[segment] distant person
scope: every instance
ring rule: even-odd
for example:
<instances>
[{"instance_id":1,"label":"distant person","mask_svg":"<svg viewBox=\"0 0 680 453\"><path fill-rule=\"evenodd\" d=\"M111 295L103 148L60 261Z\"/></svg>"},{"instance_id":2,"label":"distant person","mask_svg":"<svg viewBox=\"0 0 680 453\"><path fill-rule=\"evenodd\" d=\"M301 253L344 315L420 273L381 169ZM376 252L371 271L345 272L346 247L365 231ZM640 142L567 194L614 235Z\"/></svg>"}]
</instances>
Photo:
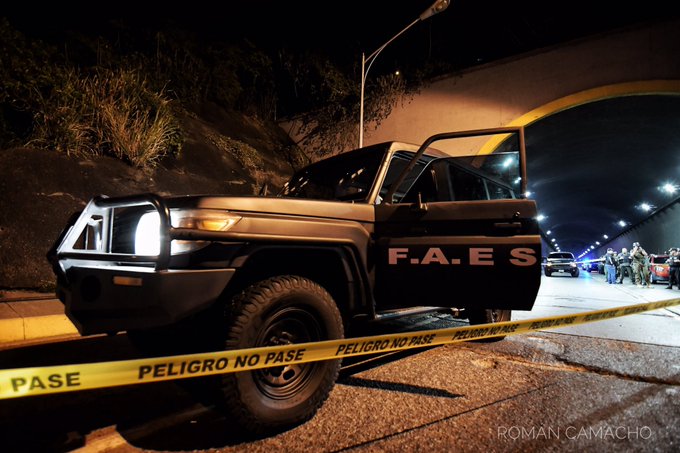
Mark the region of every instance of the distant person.
<instances>
[{"instance_id":1,"label":"distant person","mask_svg":"<svg viewBox=\"0 0 680 453\"><path fill-rule=\"evenodd\" d=\"M627 276L630 280L632 285L635 283L635 279L633 273L631 265L631 258L627 248L624 247L618 255L617 257L619 269L619 275L617 281L618 285L623 283L624 276Z\"/></svg>"},{"instance_id":2,"label":"distant person","mask_svg":"<svg viewBox=\"0 0 680 453\"><path fill-rule=\"evenodd\" d=\"M643 286L647 288L651 288L651 258L648 254L644 259L644 263L642 268L643 278Z\"/></svg>"},{"instance_id":3,"label":"distant person","mask_svg":"<svg viewBox=\"0 0 680 453\"><path fill-rule=\"evenodd\" d=\"M648 253L641 246L639 242L634 242L631 254L633 273L635 277L635 284L640 288L650 286L646 279L646 274L650 273L648 268L645 273L645 267L649 266L644 263L648 262Z\"/></svg>"},{"instance_id":4,"label":"distant person","mask_svg":"<svg viewBox=\"0 0 680 453\"><path fill-rule=\"evenodd\" d=\"M669 257L666 262L669 266L669 283L666 289L672 289L674 283L680 290L680 251L677 247L672 247L669 253Z\"/></svg>"},{"instance_id":5,"label":"distant person","mask_svg":"<svg viewBox=\"0 0 680 453\"><path fill-rule=\"evenodd\" d=\"M615 250L613 250L613 254L615 259L615 284L618 279L620 275L620 270L619 266L620 266L618 259L618 257L619 253Z\"/></svg>"},{"instance_id":6,"label":"distant person","mask_svg":"<svg viewBox=\"0 0 680 453\"><path fill-rule=\"evenodd\" d=\"M606 265L605 266L606 251L605 254L601 257L603 272L605 277L605 281L608 281L608 269Z\"/></svg>"},{"instance_id":7,"label":"distant person","mask_svg":"<svg viewBox=\"0 0 680 453\"><path fill-rule=\"evenodd\" d=\"M606 251L605 253L601 258L602 265L603 271L605 277L605 281L609 282L608 281L608 267L605 265L607 253Z\"/></svg>"},{"instance_id":8,"label":"distant person","mask_svg":"<svg viewBox=\"0 0 680 453\"><path fill-rule=\"evenodd\" d=\"M605 253L605 258L604 262L605 268L606 280L608 284L616 284L616 266L617 260L616 255L612 248L608 248L606 255Z\"/></svg>"}]
</instances>

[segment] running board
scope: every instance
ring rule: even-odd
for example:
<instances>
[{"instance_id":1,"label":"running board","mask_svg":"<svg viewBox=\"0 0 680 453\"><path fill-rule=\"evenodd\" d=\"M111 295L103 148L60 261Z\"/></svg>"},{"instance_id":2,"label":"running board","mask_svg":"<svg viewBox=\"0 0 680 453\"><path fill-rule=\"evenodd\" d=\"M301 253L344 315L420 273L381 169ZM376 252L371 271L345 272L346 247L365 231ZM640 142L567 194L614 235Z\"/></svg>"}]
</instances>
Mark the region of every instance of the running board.
<instances>
[{"instance_id":1,"label":"running board","mask_svg":"<svg viewBox=\"0 0 680 453\"><path fill-rule=\"evenodd\" d=\"M375 318L371 321L381 321L414 315L436 312L443 312L448 313L455 317L456 317L460 314L460 310L455 308L439 307L412 307L414 308L389 310L382 312L376 313Z\"/></svg>"}]
</instances>

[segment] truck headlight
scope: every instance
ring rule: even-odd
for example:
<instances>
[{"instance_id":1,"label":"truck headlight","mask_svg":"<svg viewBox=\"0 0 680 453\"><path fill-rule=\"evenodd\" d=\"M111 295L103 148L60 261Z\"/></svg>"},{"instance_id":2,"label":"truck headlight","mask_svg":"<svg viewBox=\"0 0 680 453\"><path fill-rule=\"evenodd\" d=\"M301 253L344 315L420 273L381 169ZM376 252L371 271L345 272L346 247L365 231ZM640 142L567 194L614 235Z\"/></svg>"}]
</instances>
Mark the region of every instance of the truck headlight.
<instances>
[{"instance_id":1,"label":"truck headlight","mask_svg":"<svg viewBox=\"0 0 680 453\"><path fill-rule=\"evenodd\" d=\"M576 267L576 263L572 262L571 264L570 262L570 267Z\"/></svg>"},{"instance_id":2,"label":"truck headlight","mask_svg":"<svg viewBox=\"0 0 680 453\"><path fill-rule=\"evenodd\" d=\"M202 210L171 210L170 214L172 228L186 228L207 231L227 231L240 221L241 217L225 211L200 209ZM157 256L160 252L160 216L155 210L144 214L140 217L135 234L135 254L145 256ZM206 241L195 241L173 240L171 244L171 255L191 251L205 246Z\"/></svg>"}]
</instances>

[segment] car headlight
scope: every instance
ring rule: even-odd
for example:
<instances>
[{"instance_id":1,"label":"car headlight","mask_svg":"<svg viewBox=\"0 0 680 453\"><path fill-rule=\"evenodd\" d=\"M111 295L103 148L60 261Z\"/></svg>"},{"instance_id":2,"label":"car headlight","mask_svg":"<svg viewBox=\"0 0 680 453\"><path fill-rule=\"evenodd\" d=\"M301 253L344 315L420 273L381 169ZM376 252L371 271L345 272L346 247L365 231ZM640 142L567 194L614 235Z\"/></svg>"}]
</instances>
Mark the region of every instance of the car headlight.
<instances>
[{"instance_id":1,"label":"car headlight","mask_svg":"<svg viewBox=\"0 0 680 453\"><path fill-rule=\"evenodd\" d=\"M576 267L576 263L573 262L571 263L570 264L571 267Z\"/></svg>"},{"instance_id":2,"label":"car headlight","mask_svg":"<svg viewBox=\"0 0 680 453\"><path fill-rule=\"evenodd\" d=\"M186 228L207 231L227 231L240 221L241 217L226 211L201 209L202 210L171 210L170 214L172 228ZM160 252L160 217L157 211L151 211L142 215L138 222L135 234L135 254L145 256L157 256ZM171 254L178 254L198 249L206 245L206 241L195 241L173 240L171 244Z\"/></svg>"},{"instance_id":3,"label":"car headlight","mask_svg":"<svg viewBox=\"0 0 680 453\"><path fill-rule=\"evenodd\" d=\"M663 272L665 270L664 267L660 266L656 266L655 270L657 271L655 272Z\"/></svg>"}]
</instances>

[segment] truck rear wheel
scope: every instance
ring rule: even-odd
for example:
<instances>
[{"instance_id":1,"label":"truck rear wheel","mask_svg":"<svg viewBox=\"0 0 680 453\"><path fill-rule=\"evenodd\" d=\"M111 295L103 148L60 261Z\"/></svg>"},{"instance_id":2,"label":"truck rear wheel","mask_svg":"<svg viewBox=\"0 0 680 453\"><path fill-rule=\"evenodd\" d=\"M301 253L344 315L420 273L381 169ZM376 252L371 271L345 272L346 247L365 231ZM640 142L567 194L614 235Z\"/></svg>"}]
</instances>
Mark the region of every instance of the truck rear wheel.
<instances>
[{"instance_id":1,"label":"truck rear wheel","mask_svg":"<svg viewBox=\"0 0 680 453\"><path fill-rule=\"evenodd\" d=\"M282 276L271 278L252 285L234 298L228 313L227 350L331 340L343 338L343 325L339 311L331 295L315 282L298 276ZM255 434L268 434L292 427L310 419L327 398L336 381L341 360L327 360L226 374L222 378L222 388L226 410L240 426Z\"/></svg>"},{"instance_id":2,"label":"truck rear wheel","mask_svg":"<svg viewBox=\"0 0 680 453\"><path fill-rule=\"evenodd\" d=\"M502 322L511 320L511 310L493 309L466 309L470 325L477 325ZM505 336L500 336L496 337L492 337L473 341L482 342L494 342L499 341L505 338Z\"/></svg>"}]
</instances>

